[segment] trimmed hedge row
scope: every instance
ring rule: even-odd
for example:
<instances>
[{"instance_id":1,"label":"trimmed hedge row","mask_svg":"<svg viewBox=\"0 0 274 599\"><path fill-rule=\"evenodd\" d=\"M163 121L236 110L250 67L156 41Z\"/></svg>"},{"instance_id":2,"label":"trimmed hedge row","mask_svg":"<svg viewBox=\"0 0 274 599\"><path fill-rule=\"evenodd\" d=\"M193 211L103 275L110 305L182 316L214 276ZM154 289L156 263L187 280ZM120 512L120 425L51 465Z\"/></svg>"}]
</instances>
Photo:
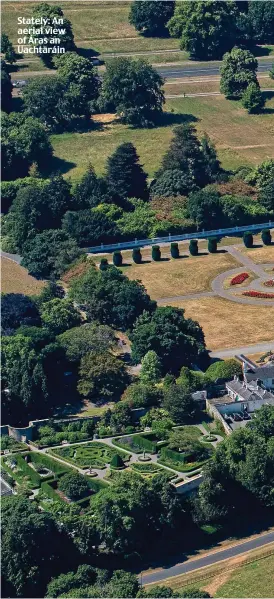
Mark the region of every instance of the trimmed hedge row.
<instances>
[{"instance_id":1,"label":"trimmed hedge row","mask_svg":"<svg viewBox=\"0 0 274 599\"><path fill-rule=\"evenodd\" d=\"M167 458L172 460L176 462L185 462L185 455L184 453L180 453L165 447L161 449L161 457Z\"/></svg>"}]
</instances>

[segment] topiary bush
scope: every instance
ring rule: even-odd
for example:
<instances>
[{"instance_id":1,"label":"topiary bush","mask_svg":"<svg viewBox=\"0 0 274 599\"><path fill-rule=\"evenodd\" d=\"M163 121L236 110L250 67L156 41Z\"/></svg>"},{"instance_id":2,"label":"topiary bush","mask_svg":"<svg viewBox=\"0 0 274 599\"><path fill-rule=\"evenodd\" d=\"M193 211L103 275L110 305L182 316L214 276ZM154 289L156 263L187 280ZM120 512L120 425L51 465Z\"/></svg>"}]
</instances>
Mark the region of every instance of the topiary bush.
<instances>
[{"instance_id":1,"label":"topiary bush","mask_svg":"<svg viewBox=\"0 0 274 599\"><path fill-rule=\"evenodd\" d=\"M266 245L271 245L272 240L271 233L269 229L264 229L261 234L261 238L265 246Z\"/></svg>"},{"instance_id":2,"label":"topiary bush","mask_svg":"<svg viewBox=\"0 0 274 599\"><path fill-rule=\"evenodd\" d=\"M115 251L113 255L113 264L117 267L121 266L123 262L123 259L122 255L120 251Z\"/></svg>"},{"instance_id":3,"label":"topiary bush","mask_svg":"<svg viewBox=\"0 0 274 599\"><path fill-rule=\"evenodd\" d=\"M190 242L189 247L189 251L192 256L194 256L198 255L198 241L194 239L191 239Z\"/></svg>"},{"instance_id":4,"label":"topiary bush","mask_svg":"<svg viewBox=\"0 0 274 599\"><path fill-rule=\"evenodd\" d=\"M134 263L139 264L142 262L142 256L141 252L139 248L134 248L132 254L132 258L134 262Z\"/></svg>"},{"instance_id":5,"label":"topiary bush","mask_svg":"<svg viewBox=\"0 0 274 599\"><path fill-rule=\"evenodd\" d=\"M155 261L160 261L161 259L161 251L159 246L158 245L154 245L153 247L152 245L152 260Z\"/></svg>"},{"instance_id":6,"label":"topiary bush","mask_svg":"<svg viewBox=\"0 0 274 599\"><path fill-rule=\"evenodd\" d=\"M125 466L124 462L120 455L118 454L114 454L112 458L110 463L110 467L114 469L123 469Z\"/></svg>"},{"instance_id":7,"label":"topiary bush","mask_svg":"<svg viewBox=\"0 0 274 599\"><path fill-rule=\"evenodd\" d=\"M243 241L246 248L252 248L253 246L253 236L251 232L245 232L243 237Z\"/></svg>"},{"instance_id":8,"label":"topiary bush","mask_svg":"<svg viewBox=\"0 0 274 599\"><path fill-rule=\"evenodd\" d=\"M208 239L208 252L211 253L216 253L217 251L218 242L217 238L213 237L212 237Z\"/></svg>"},{"instance_id":9,"label":"topiary bush","mask_svg":"<svg viewBox=\"0 0 274 599\"><path fill-rule=\"evenodd\" d=\"M103 271L107 269L109 264L108 265L108 260L106 258L102 258L100 264L101 265L99 267L101 271Z\"/></svg>"},{"instance_id":10,"label":"topiary bush","mask_svg":"<svg viewBox=\"0 0 274 599\"><path fill-rule=\"evenodd\" d=\"M171 256L176 259L179 258L179 247L177 242L173 242L172 244L171 242L170 252L171 250Z\"/></svg>"},{"instance_id":11,"label":"topiary bush","mask_svg":"<svg viewBox=\"0 0 274 599\"><path fill-rule=\"evenodd\" d=\"M64 474L58 483L58 487L68 498L73 500L77 500L88 494L89 486L87 481L84 476L78 473L71 472L73 473Z\"/></svg>"}]
</instances>

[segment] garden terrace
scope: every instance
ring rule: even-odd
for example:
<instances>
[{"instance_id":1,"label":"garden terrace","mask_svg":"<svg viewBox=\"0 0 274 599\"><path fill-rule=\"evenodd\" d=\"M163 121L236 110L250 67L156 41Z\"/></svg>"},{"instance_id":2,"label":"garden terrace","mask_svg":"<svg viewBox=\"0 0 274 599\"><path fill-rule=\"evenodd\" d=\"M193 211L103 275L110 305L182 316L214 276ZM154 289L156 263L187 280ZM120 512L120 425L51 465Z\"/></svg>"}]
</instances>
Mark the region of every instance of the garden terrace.
<instances>
[{"instance_id":1,"label":"garden terrace","mask_svg":"<svg viewBox=\"0 0 274 599\"><path fill-rule=\"evenodd\" d=\"M12 455L5 457L3 457L1 462L3 468L19 486L24 485L28 490L39 488L43 481L53 480L54 476L59 476L70 471L69 468L44 455L33 452L27 452L27 453Z\"/></svg>"},{"instance_id":2,"label":"garden terrace","mask_svg":"<svg viewBox=\"0 0 274 599\"><path fill-rule=\"evenodd\" d=\"M82 445L77 445L51 450L52 454L82 469L89 468L94 468L103 469L110 463L113 456L118 453L126 462L129 458L128 455L121 451L114 449L103 443L97 442L92 442Z\"/></svg>"},{"instance_id":3,"label":"garden terrace","mask_svg":"<svg viewBox=\"0 0 274 599\"><path fill-rule=\"evenodd\" d=\"M92 419L88 420L83 420L68 422L54 422L40 427L36 429L36 437L34 442L39 448L44 447L59 445L64 441L71 443L85 441L93 438L94 428L94 424Z\"/></svg>"},{"instance_id":4,"label":"garden terrace","mask_svg":"<svg viewBox=\"0 0 274 599\"><path fill-rule=\"evenodd\" d=\"M28 448L26 444L18 441L12 437L8 435L2 435L0 439L1 449L1 454L2 454L7 451L12 453L24 450L27 450Z\"/></svg>"}]
</instances>

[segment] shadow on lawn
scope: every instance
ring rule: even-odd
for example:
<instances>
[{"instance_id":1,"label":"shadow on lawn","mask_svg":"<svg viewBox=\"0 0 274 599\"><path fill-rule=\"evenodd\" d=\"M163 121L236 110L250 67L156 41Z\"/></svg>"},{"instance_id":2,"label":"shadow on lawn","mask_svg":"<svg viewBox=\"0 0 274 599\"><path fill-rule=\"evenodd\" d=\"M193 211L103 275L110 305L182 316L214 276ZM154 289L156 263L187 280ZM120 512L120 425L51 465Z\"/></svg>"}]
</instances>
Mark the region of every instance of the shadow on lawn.
<instances>
[{"instance_id":1,"label":"shadow on lawn","mask_svg":"<svg viewBox=\"0 0 274 599\"><path fill-rule=\"evenodd\" d=\"M192 114L188 114L171 112L163 112L162 116L161 117L161 121L156 125L159 127L165 127L175 125L193 123L201 120Z\"/></svg>"},{"instance_id":2,"label":"shadow on lawn","mask_svg":"<svg viewBox=\"0 0 274 599\"><path fill-rule=\"evenodd\" d=\"M64 174L68 172L73 168L77 166L76 163L65 160L55 156L54 155L45 167L42 174L45 176L53 175L55 173L59 173Z\"/></svg>"}]
</instances>

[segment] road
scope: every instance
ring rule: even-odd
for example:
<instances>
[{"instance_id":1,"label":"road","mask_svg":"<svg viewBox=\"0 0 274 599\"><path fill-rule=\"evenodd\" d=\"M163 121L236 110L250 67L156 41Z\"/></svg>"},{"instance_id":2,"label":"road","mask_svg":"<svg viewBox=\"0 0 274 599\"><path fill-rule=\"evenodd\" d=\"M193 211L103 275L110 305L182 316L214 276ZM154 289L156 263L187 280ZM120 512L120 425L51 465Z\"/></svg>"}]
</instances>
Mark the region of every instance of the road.
<instances>
[{"instance_id":1,"label":"road","mask_svg":"<svg viewBox=\"0 0 274 599\"><path fill-rule=\"evenodd\" d=\"M274 531L273 531L249 540L236 544L225 549L216 551L208 554L203 557L192 559L168 568L157 570L146 574L140 575L139 579L143 585L162 582L169 578L194 571L204 567L213 565L230 558L232 558L245 553L253 549L259 548L274 542Z\"/></svg>"},{"instance_id":2,"label":"road","mask_svg":"<svg viewBox=\"0 0 274 599\"><path fill-rule=\"evenodd\" d=\"M187 66L183 65L178 65L171 66L171 65L164 67L163 66L159 67L155 66L156 70L164 77L169 79L174 78L182 78L195 76L198 77L204 77L220 75L220 70L221 62L219 66L215 64L211 66L195 65L194 63L193 66L188 64ZM258 61L258 73L265 73L269 72L272 63L267 59L261 60Z\"/></svg>"},{"instance_id":3,"label":"road","mask_svg":"<svg viewBox=\"0 0 274 599\"><path fill-rule=\"evenodd\" d=\"M220 358L222 359L232 357L236 355L242 354L247 355L274 350L274 339L273 341L258 343L253 345L249 345L236 348L224 349L219 350L210 352L210 358Z\"/></svg>"}]
</instances>

